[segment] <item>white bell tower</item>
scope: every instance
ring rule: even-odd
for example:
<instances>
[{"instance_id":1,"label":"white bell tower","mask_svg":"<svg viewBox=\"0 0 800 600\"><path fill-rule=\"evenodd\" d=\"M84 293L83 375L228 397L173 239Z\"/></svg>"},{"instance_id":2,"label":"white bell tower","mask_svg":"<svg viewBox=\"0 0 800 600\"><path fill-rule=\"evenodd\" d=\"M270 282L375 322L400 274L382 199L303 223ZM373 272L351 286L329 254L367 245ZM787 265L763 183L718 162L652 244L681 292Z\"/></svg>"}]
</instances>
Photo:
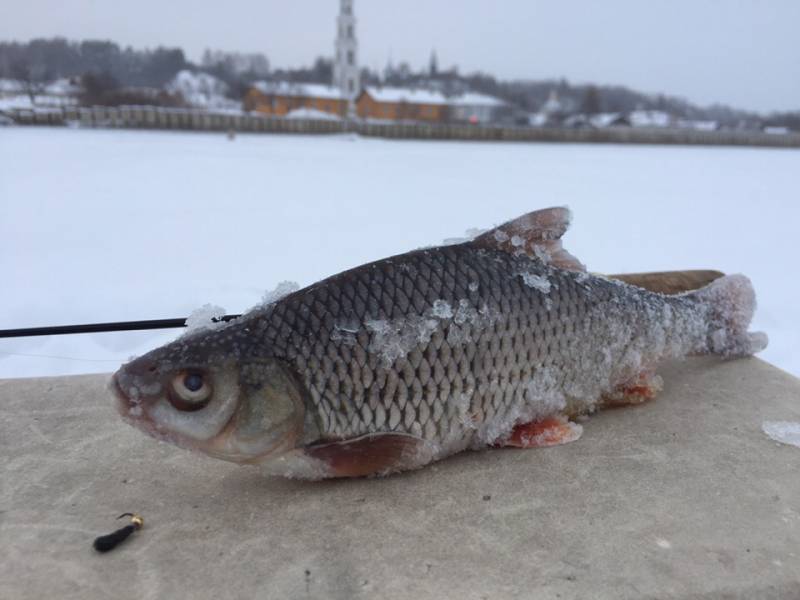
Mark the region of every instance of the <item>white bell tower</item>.
<instances>
[{"instance_id":1,"label":"white bell tower","mask_svg":"<svg viewBox=\"0 0 800 600\"><path fill-rule=\"evenodd\" d=\"M333 70L333 86L339 88L343 97L353 102L360 91L360 79L357 55L357 42L355 32L356 21L353 10L353 0L340 0L340 11L337 21L337 36L335 46L336 51Z\"/></svg>"}]
</instances>

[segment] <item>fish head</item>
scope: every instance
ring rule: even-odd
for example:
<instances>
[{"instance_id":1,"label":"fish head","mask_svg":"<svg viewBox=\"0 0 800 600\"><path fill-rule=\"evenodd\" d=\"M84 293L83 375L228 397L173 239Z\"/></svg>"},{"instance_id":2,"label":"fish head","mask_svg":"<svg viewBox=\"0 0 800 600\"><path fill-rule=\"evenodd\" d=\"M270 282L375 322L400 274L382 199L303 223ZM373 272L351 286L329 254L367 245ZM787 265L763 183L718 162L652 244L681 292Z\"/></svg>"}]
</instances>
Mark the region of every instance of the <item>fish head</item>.
<instances>
[{"instance_id":1,"label":"fish head","mask_svg":"<svg viewBox=\"0 0 800 600\"><path fill-rule=\"evenodd\" d=\"M211 332L189 339L181 339L133 360L120 368L110 382L118 410L125 421L157 439L228 461L244 464L262 463L295 448L303 431L305 408L303 388L286 363L275 357L252 358L230 351L231 338L219 332Z\"/></svg>"}]
</instances>

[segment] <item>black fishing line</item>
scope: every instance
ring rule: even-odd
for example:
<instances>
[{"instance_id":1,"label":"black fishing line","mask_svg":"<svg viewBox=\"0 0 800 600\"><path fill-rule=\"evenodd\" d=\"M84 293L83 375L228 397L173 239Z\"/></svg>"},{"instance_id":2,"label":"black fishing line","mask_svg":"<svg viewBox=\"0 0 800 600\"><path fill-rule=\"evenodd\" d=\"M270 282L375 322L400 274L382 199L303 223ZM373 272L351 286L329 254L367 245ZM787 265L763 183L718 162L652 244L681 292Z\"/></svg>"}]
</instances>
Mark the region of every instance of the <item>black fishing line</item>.
<instances>
[{"instance_id":1,"label":"black fishing line","mask_svg":"<svg viewBox=\"0 0 800 600\"><path fill-rule=\"evenodd\" d=\"M31 337L37 336L111 332L180 328L186 326L186 318L176 318L172 319L166 319L131 321L103 323L27 328L23 328L0 330L0 338ZM239 317L241 315L225 315L211 320L214 322L228 322Z\"/></svg>"},{"instance_id":2,"label":"black fishing line","mask_svg":"<svg viewBox=\"0 0 800 600\"><path fill-rule=\"evenodd\" d=\"M96 538L93 544L94 549L98 552L105 553L112 550L125 540L133 533L143 527L144 521L141 516L131 513L125 513L116 518L119 519L127 516L131 518L131 524L117 530L110 534Z\"/></svg>"}]
</instances>

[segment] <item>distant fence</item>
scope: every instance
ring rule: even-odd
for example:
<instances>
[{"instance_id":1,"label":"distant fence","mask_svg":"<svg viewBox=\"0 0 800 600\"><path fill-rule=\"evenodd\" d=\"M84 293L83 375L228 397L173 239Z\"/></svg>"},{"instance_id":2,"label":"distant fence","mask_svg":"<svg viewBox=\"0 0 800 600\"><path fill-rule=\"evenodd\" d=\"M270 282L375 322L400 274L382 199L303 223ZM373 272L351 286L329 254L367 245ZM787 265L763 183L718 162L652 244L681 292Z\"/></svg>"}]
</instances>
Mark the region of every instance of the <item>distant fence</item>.
<instances>
[{"instance_id":1,"label":"distant fence","mask_svg":"<svg viewBox=\"0 0 800 600\"><path fill-rule=\"evenodd\" d=\"M275 118L256 114L213 112L197 109L180 109L142 106L118 107L69 107L31 110L27 109L6 110L4 114L20 125L78 126L92 128L110 128L273 133L328 134L352 132L364 136L401 139L457 140L470 141L510 141L588 143L659 144L749 146L800 148L800 134L771 134L759 132L731 131L702 131L687 129L667 129L620 127L576 129L484 126L456 124L396 123L381 123L353 121Z\"/></svg>"}]
</instances>

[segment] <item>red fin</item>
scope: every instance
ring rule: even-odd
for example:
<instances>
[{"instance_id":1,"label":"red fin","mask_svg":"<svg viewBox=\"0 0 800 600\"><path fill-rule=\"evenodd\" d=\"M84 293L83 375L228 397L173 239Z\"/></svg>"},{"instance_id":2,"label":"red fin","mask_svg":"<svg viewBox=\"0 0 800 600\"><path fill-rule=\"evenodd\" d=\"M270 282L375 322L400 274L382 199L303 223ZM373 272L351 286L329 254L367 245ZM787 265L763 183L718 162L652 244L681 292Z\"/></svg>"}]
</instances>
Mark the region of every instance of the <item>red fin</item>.
<instances>
[{"instance_id":1,"label":"red fin","mask_svg":"<svg viewBox=\"0 0 800 600\"><path fill-rule=\"evenodd\" d=\"M388 473L419 466L425 462L423 449L426 444L424 440L407 434L387 433L375 433L352 439L318 444L306 447L306 454L326 464L334 477L357 477Z\"/></svg>"},{"instance_id":2,"label":"red fin","mask_svg":"<svg viewBox=\"0 0 800 600\"><path fill-rule=\"evenodd\" d=\"M622 281L631 285L643 288L653 292L672 295L699 289L724 276L722 272L711 270L686 270L684 271L656 272L608 275L609 278Z\"/></svg>"},{"instance_id":3,"label":"red fin","mask_svg":"<svg viewBox=\"0 0 800 600\"><path fill-rule=\"evenodd\" d=\"M582 427L569 421L565 416L552 416L536 422L519 424L514 427L510 436L502 445L507 447L528 448L536 448L553 446L567 443L578 440L582 433Z\"/></svg>"},{"instance_id":4,"label":"red fin","mask_svg":"<svg viewBox=\"0 0 800 600\"><path fill-rule=\"evenodd\" d=\"M631 405L641 404L649 400L654 399L663 388L663 381L661 377L655 374L643 373L636 379L620 386L612 392L604 396L602 402L603 406L608 407L617 407Z\"/></svg>"},{"instance_id":5,"label":"red fin","mask_svg":"<svg viewBox=\"0 0 800 600\"><path fill-rule=\"evenodd\" d=\"M586 271L585 266L562 247L561 238L569 227L571 216L569 209L562 207L554 207L529 213L506 223L479 236L472 243L478 246L502 250L514 254L523 253L533 258L537 258L558 268L576 271Z\"/></svg>"}]
</instances>

